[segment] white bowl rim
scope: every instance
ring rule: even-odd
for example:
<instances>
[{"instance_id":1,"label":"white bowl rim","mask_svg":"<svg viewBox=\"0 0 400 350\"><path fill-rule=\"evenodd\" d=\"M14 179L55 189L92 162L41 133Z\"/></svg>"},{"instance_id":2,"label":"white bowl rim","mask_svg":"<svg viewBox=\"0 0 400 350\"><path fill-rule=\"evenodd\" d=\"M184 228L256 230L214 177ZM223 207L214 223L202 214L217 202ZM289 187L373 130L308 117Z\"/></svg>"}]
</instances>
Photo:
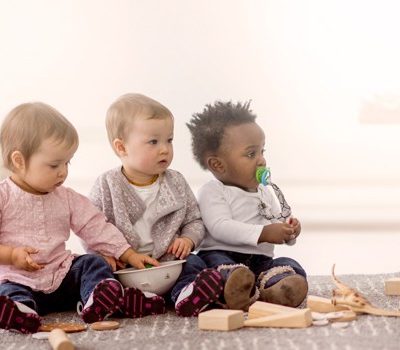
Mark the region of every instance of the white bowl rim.
<instances>
[{"instance_id":1,"label":"white bowl rim","mask_svg":"<svg viewBox=\"0 0 400 350\"><path fill-rule=\"evenodd\" d=\"M160 266L156 266L149 268L141 269L137 269L134 267L124 269L117 271L114 272L114 274L123 274L136 273L140 272L153 270L158 269L162 269L167 267L185 263L187 261L185 260L172 260L174 261L170 261L160 262L161 265Z\"/></svg>"}]
</instances>

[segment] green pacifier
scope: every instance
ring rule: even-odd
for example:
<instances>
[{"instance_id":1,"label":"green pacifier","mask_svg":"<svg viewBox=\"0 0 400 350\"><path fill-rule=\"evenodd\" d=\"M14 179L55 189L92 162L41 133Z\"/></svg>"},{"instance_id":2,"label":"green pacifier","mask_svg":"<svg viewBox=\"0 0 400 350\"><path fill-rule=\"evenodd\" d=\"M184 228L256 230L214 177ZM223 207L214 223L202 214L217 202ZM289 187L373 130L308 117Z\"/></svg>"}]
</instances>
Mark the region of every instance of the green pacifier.
<instances>
[{"instance_id":1,"label":"green pacifier","mask_svg":"<svg viewBox=\"0 0 400 350\"><path fill-rule=\"evenodd\" d=\"M268 167L258 167L256 171L256 178L257 182L263 185L267 185L271 183L271 175L270 168Z\"/></svg>"}]
</instances>

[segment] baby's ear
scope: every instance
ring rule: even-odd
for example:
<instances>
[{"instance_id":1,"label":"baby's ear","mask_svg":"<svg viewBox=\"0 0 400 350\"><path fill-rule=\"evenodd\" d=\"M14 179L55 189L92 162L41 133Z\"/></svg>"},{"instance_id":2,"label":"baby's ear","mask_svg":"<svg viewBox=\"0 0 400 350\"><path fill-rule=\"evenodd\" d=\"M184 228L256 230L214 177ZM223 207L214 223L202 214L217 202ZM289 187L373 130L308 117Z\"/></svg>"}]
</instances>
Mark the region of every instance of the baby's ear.
<instances>
[{"instance_id":1,"label":"baby's ear","mask_svg":"<svg viewBox=\"0 0 400 350\"><path fill-rule=\"evenodd\" d=\"M222 161L219 157L215 156L208 156L206 160L207 167L214 173L221 174L223 174L225 169L224 170L224 165Z\"/></svg>"},{"instance_id":2,"label":"baby's ear","mask_svg":"<svg viewBox=\"0 0 400 350\"><path fill-rule=\"evenodd\" d=\"M116 139L113 140L113 145L114 149L119 156L125 156L126 154L126 149L124 143L121 139L116 138Z\"/></svg>"},{"instance_id":3,"label":"baby's ear","mask_svg":"<svg viewBox=\"0 0 400 350\"><path fill-rule=\"evenodd\" d=\"M13 151L15 152L12 152L10 159L11 158L12 167L17 170L22 170L25 168L26 162L24 157L20 151Z\"/></svg>"}]
</instances>

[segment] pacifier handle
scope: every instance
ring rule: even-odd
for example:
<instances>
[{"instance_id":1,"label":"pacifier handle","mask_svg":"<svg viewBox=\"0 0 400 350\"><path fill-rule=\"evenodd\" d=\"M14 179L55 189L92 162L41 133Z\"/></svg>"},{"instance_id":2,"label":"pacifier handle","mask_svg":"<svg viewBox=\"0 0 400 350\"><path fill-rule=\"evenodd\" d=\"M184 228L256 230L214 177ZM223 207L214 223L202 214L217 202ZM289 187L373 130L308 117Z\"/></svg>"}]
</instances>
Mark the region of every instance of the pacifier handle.
<instances>
[{"instance_id":1,"label":"pacifier handle","mask_svg":"<svg viewBox=\"0 0 400 350\"><path fill-rule=\"evenodd\" d=\"M271 183L271 172L269 167L258 167L256 171L256 176L257 182L265 186Z\"/></svg>"}]
</instances>

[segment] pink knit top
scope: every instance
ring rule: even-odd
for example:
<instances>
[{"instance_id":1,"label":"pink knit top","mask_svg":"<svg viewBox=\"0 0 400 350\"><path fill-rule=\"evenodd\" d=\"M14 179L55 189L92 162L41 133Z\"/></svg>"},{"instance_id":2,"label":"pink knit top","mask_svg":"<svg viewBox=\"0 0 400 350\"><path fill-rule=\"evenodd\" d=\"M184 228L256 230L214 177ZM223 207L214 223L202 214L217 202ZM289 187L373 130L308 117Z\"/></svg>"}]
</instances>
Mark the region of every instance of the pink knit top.
<instances>
[{"instance_id":1,"label":"pink knit top","mask_svg":"<svg viewBox=\"0 0 400 350\"><path fill-rule=\"evenodd\" d=\"M130 246L120 231L110 223L106 222L105 216L84 196L77 193L69 188L61 186L54 191L44 195L36 195L25 192L21 189L8 178L0 183L0 244L14 247L21 246L30 246L39 250L38 254L32 254L33 260L39 264L46 264L43 269L32 272L19 269L11 265L0 265L0 282L9 281L19 283L29 287L36 291L50 293L56 290L69 270L74 256L66 247L66 242L70 235L70 229L83 240L91 250L107 255L119 258Z\"/></svg>"}]
</instances>

